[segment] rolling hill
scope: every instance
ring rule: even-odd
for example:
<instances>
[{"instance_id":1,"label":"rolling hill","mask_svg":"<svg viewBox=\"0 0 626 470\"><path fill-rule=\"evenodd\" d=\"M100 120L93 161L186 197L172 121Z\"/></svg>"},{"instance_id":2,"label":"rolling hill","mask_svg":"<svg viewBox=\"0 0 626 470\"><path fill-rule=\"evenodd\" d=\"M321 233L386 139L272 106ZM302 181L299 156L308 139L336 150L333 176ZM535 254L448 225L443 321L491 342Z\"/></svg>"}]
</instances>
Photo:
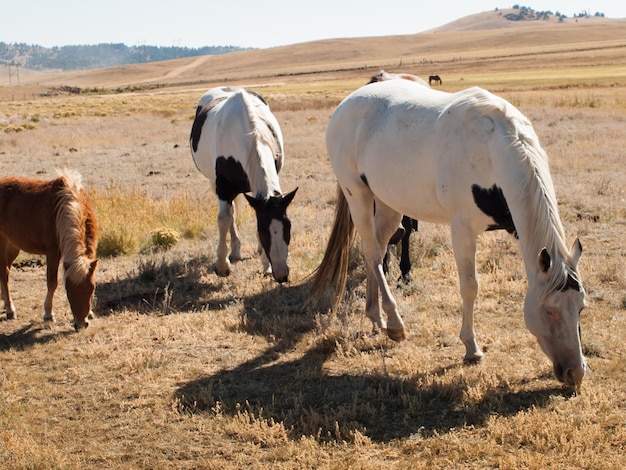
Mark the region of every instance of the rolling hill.
<instances>
[{"instance_id":1,"label":"rolling hill","mask_svg":"<svg viewBox=\"0 0 626 470\"><path fill-rule=\"evenodd\" d=\"M626 64L626 19L609 19L601 17L518 21L505 19L508 9L471 15L431 31L411 35L323 40L266 49L240 51L222 55L206 56L77 72L49 73L22 72L21 85L33 88L51 88L63 86L85 88L105 88L183 86L228 82L251 84L290 81L315 81L344 76L364 75L382 68L408 71L423 76L432 73L460 73L467 67L512 71L533 68L558 68L564 61L577 66L611 64ZM6 85L4 76L0 81L0 85Z\"/></svg>"}]
</instances>

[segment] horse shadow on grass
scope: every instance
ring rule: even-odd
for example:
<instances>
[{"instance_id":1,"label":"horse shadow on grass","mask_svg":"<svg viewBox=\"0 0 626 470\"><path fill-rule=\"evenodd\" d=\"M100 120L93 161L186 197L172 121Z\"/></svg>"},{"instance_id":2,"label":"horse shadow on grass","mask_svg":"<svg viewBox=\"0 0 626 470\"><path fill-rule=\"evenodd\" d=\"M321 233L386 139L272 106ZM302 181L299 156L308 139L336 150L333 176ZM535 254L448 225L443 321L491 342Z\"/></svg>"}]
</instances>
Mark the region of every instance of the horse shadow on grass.
<instances>
[{"instance_id":1,"label":"horse shadow on grass","mask_svg":"<svg viewBox=\"0 0 626 470\"><path fill-rule=\"evenodd\" d=\"M357 432L377 442L386 442L401 438L425 438L464 426L484 426L491 416L511 416L534 407L543 407L555 396L565 396L566 390L558 386L529 391L514 391L515 385L497 385L478 400L468 400L469 383L457 378L446 384L441 380L398 379L380 373L331 375L324 371L324 364L334 353L334 340L322 339L300 358L290 362L276 362L283 345L274 346L261 355L232 369L226 370L181 385L175 394L184 411L191 413L219 413L234 416L244 412L259 420L283 424L291 439L297 440L304 436L314 436L323 441L351 441ZM460 365L429 372L435 376L450 374L464 366Z\"/></svg>"},{"instance_id":2,"label":"horse shadow on grass","mask_svg":"<svg viewBox=\"0 0 626 470\"><path fill-rule=\"evenodd\" d=\"M524 390L525 383L503 383L491 386L479 399L473 398L472 383L461 370L465 366L460 363L434 369L407 379L396 378L380 372L331 374L324 365L336 354L340 333L322 334L297 360L285 361L284 352L294 350L304 335L318 327L314 312L301 310L310 286L304 284L300 286L274 288L243 300L244 307L239 331L273 340L273 344L258 356L233 368L181 384L175 394L183 411L191 413L218 413L235 416L243 412L253 419L283 424L291 439L297 440L304 436L314 436L323 441L349 441L359 433L377 442L386 442L400 438L424 438L464 426L484 426L491 416L511 416L534 407L545 407L554 396L567 396L572 393L557 384L534 390Z\"/></svg>"},{"instance_id":3,"label":"horse shadow on grass","mask_svg":"<svg viewBox=\"0 0 626 470\"><path fill-rule=\"evenodd\" d=\"M45 322L33 322L23 326L17 330L9 333L0 333L0 351L7 351L12 349L25 350L37 344L41 345L49 343L56 340L61 336L69 336L77 333L72 328L65 331L58 331L52 330Z\"/></svg>"},{"instance_id":4,"label":"horse shadow on grass","mask_svg":"<svg viewBox=\"0 0 626 470\"><path fill-rule=\"evenodd\" d=\"M317 329L316 313L305 307L308 284L286 286L268 282L259 294L237 299L234 294L222 293L222 281L206 282L208 261L202 257L189 260L148 264L127 278L98 286L100 314L130 308L150 313L192 309L220 310L232 302L242 302L239 324L232 327L235 331L266 338L271 346L258 356L233 368L180 384L175 394L184 413L220 413L232 416L245 412L254 419L283 424L291 439L296 440L304 436L316 436L319 440L334 441L352 440L358 432L377 442L386 442L400 438L425 438L464 426L484 426L491 416L511 416L534 407L545 407L553 396L563 396L569 392L557 385L528 391L520 384L502 384L494 386L477 399L470 399L472 385L462 378L461 363L428 371L421 376L404 379L377 372L329 374L323 365L336 354L336 338L331 335L322 335L295 360L286 361L284 353L298 346L304 335ZM449 379L433 380L433 376Z\"/></svg>"},{"instance_id":5,"label":"horse shadow on grass","mask_svg":"<svg viewBox=\"0 0 626 470\"><path fill-rule=\"evenodd\" d=\"M182 257L168 260L165 256L159 260L154 256L139 261L133 270L115 279L97 284L94 311L98 316L106 316L127 310L132 310L144 314L168 314L180 311L207 308L219 310L229 303L235 300L234 296L227 293L215 300L211 300L216 292L228 292L223 287L224 281L219 278L214 282L208 283L202 280L207 274L207 266L211 266L211 262L204 256L186 259Z\"/></svg>"}]
</instances>

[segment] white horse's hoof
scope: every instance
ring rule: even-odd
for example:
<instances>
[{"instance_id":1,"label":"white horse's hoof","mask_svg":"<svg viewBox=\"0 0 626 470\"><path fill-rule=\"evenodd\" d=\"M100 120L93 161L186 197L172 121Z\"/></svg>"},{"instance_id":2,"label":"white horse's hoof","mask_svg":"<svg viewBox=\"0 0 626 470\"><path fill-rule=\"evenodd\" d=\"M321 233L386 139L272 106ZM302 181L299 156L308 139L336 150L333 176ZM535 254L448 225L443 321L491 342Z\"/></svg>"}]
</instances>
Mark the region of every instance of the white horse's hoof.
<instances>
[{"instance_id":1,"label":"white horse's hoof","mask_svg":"<svg viewBox=\"0 0 626 470\"><path fill-rule=\"evenodd\" d=\"M403 329L395 329L387 328L386 331L387 335L391 340L396 341L401 341L406 339L405 330Z\"/></svg>"}]
</instances>

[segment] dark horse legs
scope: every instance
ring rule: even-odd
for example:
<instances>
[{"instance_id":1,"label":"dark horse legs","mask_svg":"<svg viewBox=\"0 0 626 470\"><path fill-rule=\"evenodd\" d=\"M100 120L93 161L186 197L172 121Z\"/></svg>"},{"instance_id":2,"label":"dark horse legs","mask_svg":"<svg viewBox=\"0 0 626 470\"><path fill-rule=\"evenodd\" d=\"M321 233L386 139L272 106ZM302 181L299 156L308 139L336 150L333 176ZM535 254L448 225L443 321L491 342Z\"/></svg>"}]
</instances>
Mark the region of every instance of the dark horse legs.
<instances>
[{"instance_id":1,"label":"dark horse legs","mask_svg":"<svg viewBox=\"0 0 626 470\"><path fill-rule=\"evenodd\" d=\"M401 281L407 284L413 280L410 274L411 267L411 263L409 255L409 245L410 235L412 231L418 232L418 221L407 216L403 216L402 221L403 232L400 230L393 236L388 245L394 245L401 241L401 250L400 265L401 275L398 280L399 283ZM383 269L386 275L388 272L388 263L389 251L385 255L383 262ZM401 234L401 239L397 236Z\"/></svg>"}]
</instances>

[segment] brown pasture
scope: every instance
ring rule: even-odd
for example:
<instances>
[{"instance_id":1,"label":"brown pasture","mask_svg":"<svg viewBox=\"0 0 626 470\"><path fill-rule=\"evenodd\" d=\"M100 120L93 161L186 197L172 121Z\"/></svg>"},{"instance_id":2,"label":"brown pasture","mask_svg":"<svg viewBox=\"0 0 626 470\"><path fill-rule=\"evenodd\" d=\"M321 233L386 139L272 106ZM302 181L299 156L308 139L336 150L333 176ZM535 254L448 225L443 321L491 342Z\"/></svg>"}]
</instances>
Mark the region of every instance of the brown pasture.
<instances>
[{"instance_id":1,"label":"brown pasture","mask_svg":"<svg viewBox=\"0 0 626 470\"><path fill-rule=\"evenodd\" d=\"M62 286L56 296L57 323L42 323L45 268L39 258L21 255L11 275L18 320L0 320L0 466L5 469L94 468L258 468L365 469L392 468L623 469L626 445L626 174L625 170L626 74L624 22L607 21L604 26L572 25L551 26L501 31L463 33L441 32L405 37L331 41L186 61L36 78L32 75L19 87L0 86L0 156L3 174L53 177L55 166L79 169L100 216L101 234L135 227L147 233L184 215L202 227L168 251L137 249L128 254L99 261L96 318L87 330L75 334ZM589 302L582 316L583 346L591 368L579 392L565 388L552 377L551 365L523 324L522 305L526 282L518 247L504 232L481 235L477 257L481 283L476 311L478 339L487 356L478 366L464 366L460 330L460 295L447 227L423 224L412 242L413 284L395 290L408 331L407 341L397 343L369 334L370 324L364 316L364 270L356 250L347 295L336 316L305 306L306 278L321 259L332 219L335 185L324 147L324 126L341 98L381 69L427 76L433 71L442 76L444 90L454 91L472 85L484 86L510 100L530 118L550 159L561 215L569 239L580 237L584 250L580 267ZM196 101L205 89L224 82L247 85L265 95L280 121L286 141L286 163L280 179L284 190L301 187L292 206L291 284L282 286L260 276L261 263L255 253L254 214L242 202L239 213L244 257L229 278L217 278L210 269L216 247L215 198L189 156L188 137ZM99 88L96 94L68 95L58 89L62 85ZM143 90L108 94L105 90L139 85ZM398 276L398 266L392 265L391 280ZM351 59L338 60L349 49Z\"/></svg>"}]
</instances>

